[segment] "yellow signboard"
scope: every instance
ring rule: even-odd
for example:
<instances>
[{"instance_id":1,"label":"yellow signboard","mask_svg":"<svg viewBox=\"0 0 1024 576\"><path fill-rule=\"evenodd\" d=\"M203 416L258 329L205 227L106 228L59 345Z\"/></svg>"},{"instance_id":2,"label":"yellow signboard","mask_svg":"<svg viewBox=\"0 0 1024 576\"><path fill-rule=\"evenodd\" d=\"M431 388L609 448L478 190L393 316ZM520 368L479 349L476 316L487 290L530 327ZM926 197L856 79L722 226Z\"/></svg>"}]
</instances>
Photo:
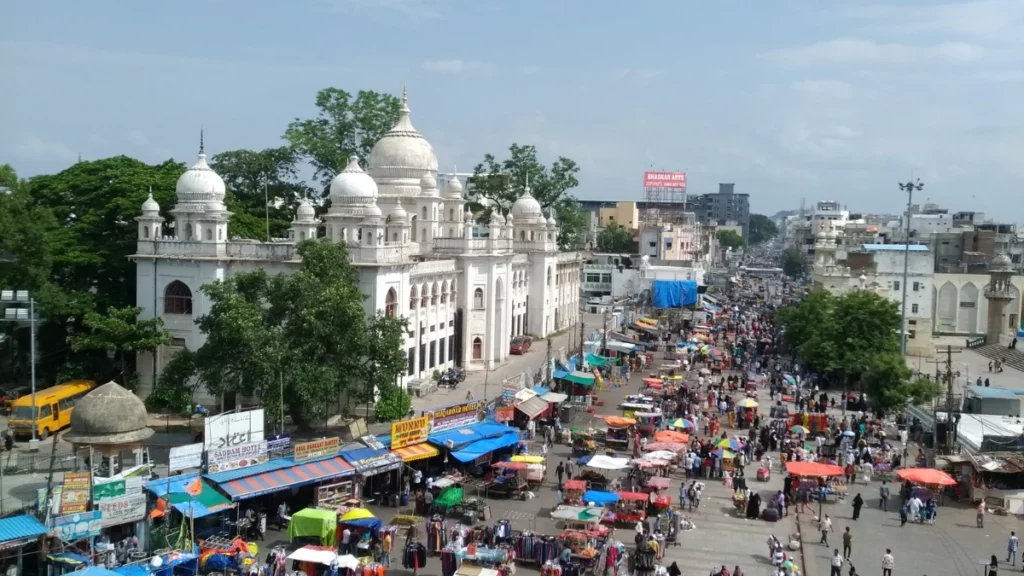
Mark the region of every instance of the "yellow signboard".
<instances>
[{"instance_id":1,"label":"yellow signboard","mask_svg":"<svg viewBox=\"0 0 1024 576\"><path fill-rule=\"evenodd\" d=\"M391 449L396 450L411 445L417 444L426 441L428 437L430 417L426 416L399 421L392 423L391 434Z\"/></svg>"},{"instance_id":2,"label":"yellow signboard","mask_svg":"<svg viewBox=\"0 0 1024 576\"><path fill-rule=\"evenodd\" d=\"M337 454L340 447L340 438L336 437L332 437L313 441L295 444L293 458L295 462L299 462L316 458Z\"/></svg>"}]
</instances>

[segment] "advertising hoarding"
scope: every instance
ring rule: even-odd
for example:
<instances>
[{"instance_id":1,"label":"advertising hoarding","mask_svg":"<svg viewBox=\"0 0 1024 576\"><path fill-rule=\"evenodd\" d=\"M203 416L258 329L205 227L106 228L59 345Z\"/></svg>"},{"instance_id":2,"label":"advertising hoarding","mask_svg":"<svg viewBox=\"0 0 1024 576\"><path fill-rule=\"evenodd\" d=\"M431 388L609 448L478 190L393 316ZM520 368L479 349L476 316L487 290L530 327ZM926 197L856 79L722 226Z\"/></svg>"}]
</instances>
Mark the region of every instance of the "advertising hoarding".
<instances>
[{"instance_id":1,"label":"advertising hoarding","mask_svg":"<svg viewBox=\"0 0 1024 576\"><path fill-rule=\"evenodd\" d=\"M470 401L431 411L424 412L431 420L430 432L439 432L454 429L478 422L483 420L486 415L486 401Z\"/></svg>"},{"instance_id":2,"label":"advertising hoarding","mask_svg":"<svg viewBox=\"0 0 1024 576\"><path fill-rule=\"evenodd\" d=\"M340 447L340 438L336 437L332 437L301 443L296 443L294 449L294 462L300 462L308 460L337 454Z\"/></svg>"},{"instance_id":3,"label":"advertising hoarding","mask_svg":"<svg viewBox=\"0 0 1024 576\"><path fill-rule=\"evenodd\" d=\"M141 477L129 477L126 478L103 482L99 479L94 483L93 490L93 502L95 503L134 494L141 494L143 485Z\"/></svg>"},{"instance_id":4,"label":"advertising hoarding","mask_svg":"<svg viewBox=\"0 0 1024 576\"><path fill-rule=\"evenodd\" d=\"M430 418L426 416L393 422L391 428L391 449L396 450L407 446L421 443L426 441L429 433L429 428Z\"/></svg>"},{"instance_id":5,"label":"advertising hoarding","mask_svg":"<svg viewBox=\"0 0 1024 576\"><path fill-rule=\"evenodd\" d=\"M76 472L66 472L63 478L60 511L61 515L75 514L85 512L88 506L90 495L91 475L87 472L82 473Z\"/></svg>"},{"instance_id":6,"label":"advertising hoarding","mask_svg":"<svg viewBox=\"0 0 1024 576\"><path fill-rule=\"evenodd\" d=\"M71 542L86 538L99 536L103 527L102 520L102 514L98 509L93 511L50 518L48 529L48 534L52 537L58 538L65 542Z\"/></svg>"},{"instance_id":7,"label":"advertising hoarding","mask_svg":"<svg viewBox=\"0 0 1024 576\"><path fill-rule=\"evenodd\" d=\"M663 188L686 189L686 172L674 172L646 171L644 174L644 188Z\"/></svg>"},{"instance_id":8,"label":"advertising hoarding","mask_svg":"<svg viewBox=\"0 0 1024 576\"><path fill-rule=\"evenodd\" d=\"M196 443L171 448L169 459L169 471L172 472L196 468L202 467L202 457L204 450L204 443Z\"/></svg>"},{"instance_id":9,"label":"advertising hoarding","mask_svg":"<svg viewBox=\"0 0 1024 576\"><path fill-rule=\"evenodd\" d=\"M147 499L145 494L134 494L101 502L97 504L99 510L102 514L102 523L103 527L107 527L114 526L140 520L146 516L146 503Z\"/></svg>"},{"instance_id":10,"label":"advertising hoarding","mask_svg":"<svg viewBox=\"0 0 1024 576\"><path fill-rule=\"evenodd\" d=\"M267 462L269 458L267 451L267 441L261 441L244 444L231 447L212 450L207 451L207 461L208 473L214 473L243 468Z\"/></svg>"},{"instance_id":11,"label":"advertising hoarding","mask_svg":"<svg viewBox=\"0 0 1024 576\"><path fill-rule=\"evenodd\" d=\"M264 409L258 409L241 412L228 413L207 417L204 423L204 446L207 450L227 448L240 445L259 442L265 439L264 432Z\"/></svg>"}]
</instances>

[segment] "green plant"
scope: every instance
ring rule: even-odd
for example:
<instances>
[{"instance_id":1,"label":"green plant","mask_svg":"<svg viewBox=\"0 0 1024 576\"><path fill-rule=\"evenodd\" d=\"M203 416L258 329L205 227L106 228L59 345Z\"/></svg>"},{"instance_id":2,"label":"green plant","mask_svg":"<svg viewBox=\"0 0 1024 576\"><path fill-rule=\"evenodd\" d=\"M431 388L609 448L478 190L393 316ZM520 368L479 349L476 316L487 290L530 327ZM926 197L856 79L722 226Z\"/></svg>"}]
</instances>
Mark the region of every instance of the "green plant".
<instances>
[{"instance_id":1,"label":"green plant","mask_svg":"<svg viewBox=\"0 0 1024 576\"><path fill-rule=\"evenodd\" d=\"M432 379L435 383L441 379L441 373L440 371L435 369L432 374Z\"/></svg>"},{"instance_id":2,"label":"green plant","mask_svg":"<svg viewBox=\"0 0 1024 576\"><path fill-rule=\"evenodd\" d=\"M384 422L402 419L407 415L412 405L412 396L405 390L392 385L388 385L381 390L380 396L375 405L374 415L377 422Z\"/></svg>"}]
</instances>

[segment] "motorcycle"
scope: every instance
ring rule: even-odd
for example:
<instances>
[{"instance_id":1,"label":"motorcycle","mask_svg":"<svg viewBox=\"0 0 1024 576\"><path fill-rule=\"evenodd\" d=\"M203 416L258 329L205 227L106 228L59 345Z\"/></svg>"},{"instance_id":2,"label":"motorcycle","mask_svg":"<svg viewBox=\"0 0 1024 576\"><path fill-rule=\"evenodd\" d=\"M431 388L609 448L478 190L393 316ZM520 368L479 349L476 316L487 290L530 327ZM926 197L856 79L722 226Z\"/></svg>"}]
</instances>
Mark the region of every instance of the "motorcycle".
<instances>
[{"instance_id":1,"label":"motorcycle","mask_svg":"<svg viewBox=\"0 0 1024 576\"><path fill-rule=\"evenodd\" d=\"M454 390L460 381L446 373L439 379L438 384L438 388L446 388Z\"/></svg>"},{"instance_id":2,"label":"motorcycle","mask_svg":"<svg viewBox=\"0 0 1024 576\"><path fill-rule=\"evenodd\" d=\"M458 383L462 383L465 379L465 373L463 369L457 368L451 368L446 371L445 375L453 379Z\"/></svg>"}]
</instances>

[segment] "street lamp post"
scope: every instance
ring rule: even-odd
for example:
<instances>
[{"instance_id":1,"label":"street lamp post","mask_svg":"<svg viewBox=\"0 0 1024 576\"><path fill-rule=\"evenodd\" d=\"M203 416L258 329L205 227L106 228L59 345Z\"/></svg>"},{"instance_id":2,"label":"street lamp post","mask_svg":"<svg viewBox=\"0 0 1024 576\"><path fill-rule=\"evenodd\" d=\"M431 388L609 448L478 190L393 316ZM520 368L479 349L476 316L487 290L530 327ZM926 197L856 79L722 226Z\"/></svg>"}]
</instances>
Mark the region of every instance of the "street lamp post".
<instances>
[{"instance_id":1,"label":"street lamp post","mask_svg":"<svg viewBox=\"0 0 1024 576\"><path fill-rule=\"evenodd\" d=\"M909 269L909 262L912 196L915 190L919 191L923 189L924 185L918 178L916 181L909 181L905 183L898 183L900 190L907 192L908 196L906 215L905 249L904 251L905 257L902 281L901 316L900 337L900 348L901 356L905 356L906 350L906 313L907 291L907 284Z\"/></svg>"},{"instance_id":2,"label":"street lamp post","mask_svg":"<svg viewBox=\"0 0 1024 576\"><path fill-rule=\"evenodd\" d=\"M34 448L37 439L35 422L37 418L36 409L36 304L34 298L31 298L28 291L18 290L2 290L0 294L0 305L5 305L4 320L20 323L28 322L30 329L30 360L32 417L31 436L31 444ZM27 304L29 308L6 306L9 304Z\"/></svg>"}]
</instances>

